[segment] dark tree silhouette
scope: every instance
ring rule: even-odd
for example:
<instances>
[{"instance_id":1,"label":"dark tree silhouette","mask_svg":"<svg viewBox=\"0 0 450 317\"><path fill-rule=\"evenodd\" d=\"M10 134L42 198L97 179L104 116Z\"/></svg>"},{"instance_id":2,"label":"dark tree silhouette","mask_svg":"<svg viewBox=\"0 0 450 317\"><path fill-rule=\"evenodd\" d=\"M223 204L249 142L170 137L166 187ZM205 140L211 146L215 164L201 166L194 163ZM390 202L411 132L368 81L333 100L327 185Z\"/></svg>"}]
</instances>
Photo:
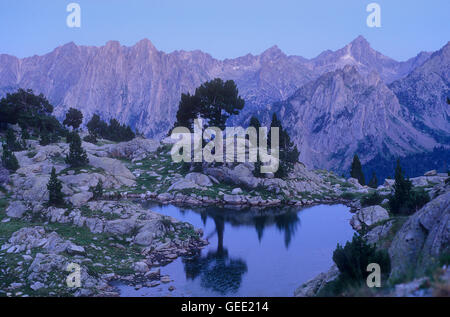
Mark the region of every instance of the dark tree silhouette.
<instances>
[{"instance_id":1,"label":"dark tree silhouette","mask_svg":"<svg viewBox=\"0 0 450 317\"><path fill-rule=\"evenodd\" d=\"M63 124L67 126L70 126L74 129L78 129L81 124L82 124L83 118L83 114L78 110L74 108L69 108L68 112L66 114L65 121L64 119Z\"/></svg>"},{"instance_id":2,"label":"dark tree silhouette","mask_svg":"<svg viewBox=\"0 0 450 317\"><path fill-rule=\"evenodd\" d=\"M233 294L239 289L242 282L242 275L247 272L247 265L242 259L230 258L227 249L225 249L223 244L224 228L225 223L223 217L218 216L214 216L213 219L215 223L218 240L218 243L216 251L209 251L206 256L199 255L193 259L184 259L184 267L187 278L194 279L200 276L200 282L202 287L210 289L222 295Z\"/></svg>"},{"instance_id":3,"label":"dark tree silhouette","mask_svg":"<svg viewBox=\"0 0 450 317\"><path fill-rule=\"evenodd\" d=\"M48 204L52 206L59 206L63 204L64 203L62 190L62 186L61 182L57 177L55 168L53 166L51 173L50 179L47 188L49 192L49 197Z\"/></svg>"},{"instance_id":4,"label":"dark tree silhouette","mask_svg":"<svg viewBox=\"0 0 450 317\"><path fill-rule=\"evenodd\" d=\"M281 122L277 116L275 112L272 117L271 128L279 128L279 158L280 160L279 167L275 174L276 178L281 178L286 177L293 168L294 164L298 162L299 152L297 148L293 142L292 142L288 133L282 126ZM268 135L268 146L271 147L271 141L272 135L270 129Z\"/></svg>"},{"instance_id":5,"label":"dark tree silhouette","mask_svg":"<svg viewBox=\"0 0 450 317\"><path fill-rule=\"evenodd\" d=\"M361 185L365 185L365 180L363 172L361 163L357 154L355 154L352 162L351 167L350 173L351 177L357 179L358 181Z\"/></svg>"},{"instance_id":6,"label":"dark tree silhouette","mask_svg":"<svg viewBox=\"0 0 450 317\"><path fill-rule=\"evenodd\" d=\"M236 115L243 109L245 102L240 96L235 82L231 80L225 82L219 78L204 83L197 88L194 95L186 94L182 94L176 117L177 119L173 127L186 127L192 130L194 120L199 117L204 118L204 127L214 126L224 130L227 119L232 115Z\"/></svg>"}]
</instances>

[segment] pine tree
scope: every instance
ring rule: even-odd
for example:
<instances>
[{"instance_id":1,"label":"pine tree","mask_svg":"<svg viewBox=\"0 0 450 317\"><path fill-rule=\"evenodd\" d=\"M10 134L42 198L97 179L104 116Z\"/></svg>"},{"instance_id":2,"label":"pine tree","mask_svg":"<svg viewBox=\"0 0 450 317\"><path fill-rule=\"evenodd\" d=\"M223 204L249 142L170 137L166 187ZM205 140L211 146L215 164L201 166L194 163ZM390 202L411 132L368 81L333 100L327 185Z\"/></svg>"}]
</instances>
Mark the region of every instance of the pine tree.
<instances>
[{"instance_id":1,"label":"pine tree","mask_svg":"<svg viewBox=\"0 0 450 317\"><path fill-rule=\"evenodd\" d=\"M83 167L81 166L86 166L89 162L86 152L82 147L81 143L81 139L77 132L72 132L70 138L70 146L69 153L66 157L66 163L70 165L72 168Z\"/></svg>"},{"instance_id":2,"label":"pine tree","mask_svg":"<svg viewBox=\"0 0 450 317\"><path fill-rule=\"evenodd\" d=\"M3 167L7 169L12 172L14 172L19 168L19 164L17 159L14 153L8 149L8 147L4 144L3 143L2 163Z\"/></svg>"},{"instance_id":3,"label":"pine tree","mask_svg":"<svg viewBox=\"0 0 450 317\"><path fill-rule=\"evenodd\" d=\"M368 274L367 269L367 265L370 263L378 263L381 268L381 273L387 276L391 269L391 265L389 255L386 250L379 250L372 244L368 243L366 239L355 233L353 237L352 241L348 241L343 247L339 243L333 254L333 259L341 274L342 279L353 284L354 283L358 284L366 280Z\"/></svg>"},{"instance_id":4,"label":"pine tree","mask_svg":"<svg viewBox=\"0 0 450 317\"><path fill-rule=\"evenodd\" d=\"M50 144L51 142L51 138L50 134L47 130L43 130L41 133L39 143L41 146L45 146Z\"/></svg>"},{"instance_id":5,"label":"pine tree","mask_svg":"<svg viewBox=\"0 0 450 317\"><path fill-rule=\"evenodd\" d=\"M11 151L20 151L23 149L20 143L17 141L16 136L13 130L14 129L9 128L6 133L6 144L7 148Z\"/></svg>"},{"instance_id":6,"label":"pine tree","mask_svg":"<svg viewBox=\"0 0 450 317\"><path fill-rule=\"evenodd\" d=\"M404 178L401 166L399 160L397 160L395 172L394 194L392 198L390 199L389 204L391 212L396 213L404 213L409 211L405 210L409 207L407 205L410 198L411 191L412 185L410 181Z\"/></svg>"},{"instance_id":7,"label":"pine tree","mask_svg":"<svg viewBox=\"0 0 450 317\"><path fill-rule=\"evenodd\" d=\"M93 194L93 198L94 200L98 200L98 199L102 198L103 194L103 182L100 178L96 186L94 187L90 187L90 190Z\"/></svg>"},{"instance_id":8,"label":"pine tree","mask_svg":"<svg viewBox=\"0 0 450 317\"><path fill-rule=\"evenodd\" d=\"M297 148L290 138L288 132L283 129L281 122L277 117L275 112L272 117L271 128L279 127L279 156L280 161L279 163L279 167L275 174L275 177L280 178L286 177L293 168L296 162L298 162L299 152ZM268 137L268 146L271 147L271 130L269 130Z\"/></svg>"},{"instance_id":9,"label":"pine tree","mask_svg":"<svg viewBox=\"0 0 450 317\"><path fill-rule=\"evenodd\" d=\"M186 127L192 130L194 120L200 117L205 119L204 128L214 126L224 130L228 118L232 115L236 115L243 109L245 102L240 96L236 85L234 81L230 80L224 82L221 78L217 78L202 84L197 88L194 95L186 94L181 94L181 100L179 104L179 108L176 115L176 122L173 127Z\"/></svg>"},{"instance_id":10,"label":"pine tree","mask_svg":"<svg viewBox=\"0 0 450 317\"><path fill-rule=\"evenodd\" d=\"M108 127L105 121L101 120L99 115L98 114L94 114L91 119L86 125L88 129L90 135L97 137L103 137L105 136L107 131L107 127Z\"/></svg>"},{"instance_id":11,"label":"pine tree","mask_svg":"<svg viewBox=\"0 0 450 317\"><path fill-rule=\"evenodd\" d=\"M361 163L357 154L355 154L351 165L351 169L350 173L351 177L357 179L360 184L364 186L365 184L365 180L363 172Z\"/></svg>"},{"instance_id":12,"label":"pine tree","mask_svg":"<svg viewBox=\"0 0 450 317\"><path fill-rule=\"evenodd\" d=\"M82 124L83 118L83 114L78 110L74 108L69 108L68 112L66 114L65 121L64 119L63 124L67 126L71 126L74 129L78 129L78 127Z\"/></svg>"},{"instance_id":13,"label":"pine tree","mask_svg":"<svg viewBox=\"0 0 450 317\"><path fill-rule=\"evenodd\" d=\"M257 137L257 144L253 144L252 146L258 147L260 146L259 133L259 128L261 127L261 123L260 122L256 117L252 116L250 120L249 127L253 127L256 129ZM254 167L253 174L255 177L259 177L262 175L261 172L261 166L262 164L259 156L258 154L257 160L254 164Z\"/></svg>"},{"instance_id":14,"label":"pine tree","mask_svg":"<svg viewBox=\"0 0 450 317\"><path fill-rule=\"evenodd\" d=\"M30 138L30 135L26 127L22 127L21 140L21 145L23 149L25 149L27 148L27 144L26 140Z\"/></svg>"},{"instance_id":15,"label":"pine tree","mask_svg":"<svg viewBox=\"0 0 450 317\"><path fill-rule=\"evenodd\" d=\"M51 206L60 206L64 204L64 202L62 190L62 186L61 182L57 177L55 168L53 166L51 173L50 179L47 185L47 188L49 192L49 199L48 204Z\"/></svg>"},{"instance_id":16,"label":"pine tree","mask_svg":"<svg viewBox=\"0 0 450 317\"><path fill-rule=\"evenodd\" d=\"M368 184L369 187L373 188L377 188L378 186L378 180L375 172L373 172L372 175L372 177Z\"/></svg>"}]
</instances>

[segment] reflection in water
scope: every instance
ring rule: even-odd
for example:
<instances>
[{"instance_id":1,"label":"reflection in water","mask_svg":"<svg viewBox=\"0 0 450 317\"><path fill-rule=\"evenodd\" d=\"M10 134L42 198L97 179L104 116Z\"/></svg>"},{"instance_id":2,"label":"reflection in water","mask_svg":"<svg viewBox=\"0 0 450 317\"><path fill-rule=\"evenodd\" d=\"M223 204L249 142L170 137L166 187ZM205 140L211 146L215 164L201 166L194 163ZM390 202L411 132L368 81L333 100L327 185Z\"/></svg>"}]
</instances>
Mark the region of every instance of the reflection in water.
<instances>
[{"instance_id":1,"label":"reflection in water","mask_svg":"<svg viewBox=\"0 0 450 317\"><path fill-rule=\"evenodd\" d=\"M275 217L275 222L276 226L280 231L284 233L284 240L286 249L288 249L293 237L295 236L296 230L300 220L297 213L289 212L286 213Z\"/></svg>"},{"instance_id":2,"label":"reflection in water","mask_svg":"<svg viewBox=\"0 0 450 317\"><path fill-rule=\"evenodd\" d=\"M225 224L223 217L217 215L213 217L217 234L217 249L214 251L210 251L203 257L200 253L192 259L183 259L186 278L190 279L194 279L200 276L201 280L201 286L205 288L210 289L222 295L236 292L240 287L242 279L242 275L247 272L247 266L244 260L239 258L230 258L227 249L224 248L223 243ZM202 213L202 220L206 225L206 217L204 218Z\"/></svg>"},{"instance_id":3,"label":"reflection in water","mask_svg":"<svg viewBox=\"0 0 450 317\"><path fill-rule=\"evenodd\" d=\"M207 236L208 240L215 232L217 235L217 249L208 251L206 255L202 255L201 252L192 258L188 259L183 259L184 269L186 274L186 278L193 280L200 277L201 285L204 288L210 289L222 295L234 293L240 288L243 274L247 272L247 265L244 259L229 256L229 252L224 246L224 242L225 223L227 220L235 225L239 225L254 226L260 243L266 226L270 226L274 224L280 232L284 233L284 243L287 250L300 222L298 213L287 210L282 214L274 215L272 210L265 210L261 216L261 209L256 214L247 215L247 217L242 217L242 210L238 216L235 211L229 211L229 214L223 213L219 214L207 209L197 210L205 227L209 215L214 221L215 229L211 234Z\"/></svg>"},{"instance_id":4,"label":"reflection in water","mask_svg":"<svg viewBox=\"0 0 450 317\"><path fill-rule=\"evenodd\" d=\"M174 281L169 285L162 285L158 287L137 289L121 285L122 296L164 296L169 294L175 296L292 296L294 289L319 273L328 269L332 263L332 253L338 243L343 244L352 237L353 231L349 223L350 213L347 207L340 205L329 206L321 205L301 210L294 208L252 209L230 209L218 207L202 208L181 208L171 205L162 205L149 203L145 206L155 211L191 223L198 228L202 228L210 244L193 256L179 258L161 269L161 274L170 276ZM175 290L168 290L169 286L174 286Z\"/></svg>"},{"instance_id":5,"label":"reflection in water","mask_svg":"<svg viewBox=\"0 0 450 317\"><path fill-rule=\"evenodd\" d=\"M264 231L264 228L266 224L266 217L262 216L258 217L255 217L254 221L254 225L257 233L258 239L259 242L261 243Z\"/></svg>"}]
</instances>

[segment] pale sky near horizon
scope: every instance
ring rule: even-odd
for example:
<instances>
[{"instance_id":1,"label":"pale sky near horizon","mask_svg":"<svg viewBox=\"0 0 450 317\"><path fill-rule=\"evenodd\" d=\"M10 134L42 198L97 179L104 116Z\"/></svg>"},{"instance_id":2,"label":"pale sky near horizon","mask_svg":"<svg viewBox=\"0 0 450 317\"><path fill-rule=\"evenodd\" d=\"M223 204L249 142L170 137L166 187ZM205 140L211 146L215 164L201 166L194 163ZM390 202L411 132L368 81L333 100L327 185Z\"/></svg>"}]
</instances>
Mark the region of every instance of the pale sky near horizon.
<instances>
[{"instance_id":1,"label":"pale sky near horizon","mask_svg":"<svg viewBox=\"0 0 450 317\"><path fill-rule=\"evenodd\" d=\"M328 49L335 50L344 46L359 35L363 35L376 50L397 60L405 60L422 51L436 51L450 41L450 0L298 0L190 0L46 0L1 0L0 5L0 54L8 54L23 57L48 53L58 46L72 41L79 45L103 45L110 40L116 40L129 47L144 38L150 39L157 49L167 52L178 50L202 50L219 59L239 57L248 53L259 54L275 44L287 54L311 58ZM369 28L366 24L366 5L376 1L381 7L381 28ZM66 6L73 1L81 6L81 28L69 28L66 24Z\"/></svg>"}]
</instances>

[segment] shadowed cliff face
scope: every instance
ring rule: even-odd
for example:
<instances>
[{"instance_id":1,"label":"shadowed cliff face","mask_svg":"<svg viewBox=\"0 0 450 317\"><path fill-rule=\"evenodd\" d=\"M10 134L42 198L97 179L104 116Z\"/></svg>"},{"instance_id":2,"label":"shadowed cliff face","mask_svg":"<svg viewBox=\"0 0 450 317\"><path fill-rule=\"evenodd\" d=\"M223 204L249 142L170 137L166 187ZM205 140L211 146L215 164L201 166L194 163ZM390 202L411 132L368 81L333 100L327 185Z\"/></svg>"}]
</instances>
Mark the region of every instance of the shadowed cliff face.
<instances>
[{"instance_id":1,"label":"shadowed cliff face","mask_svg":"<svg viewBox=\"0 0 450 317\"><path fill-rule=\"evenodd\" d=\"M236 80L241 95L246 101L246 106L240 116L232 119L233 123L246 124L252 114L256 114L264 121L268 114L278 110L288 112L284 115L285 125L293 125L292 130L296 137L296 143L302 147L302 158L310 165L323 167L323 160L317 160L318 153L334 153L337 157L342 154L342 141L351 147L345 153L353 151L364 133L369 135L378 148L384 148L382 140L389 129L389 136L393 143L388 149L400 147L400 153L424 148L423 144L429 140L417 131L422 119L409 110L410 87L418 82L436 80L434 76L428 76L431 66L425 65L431 53L423 53L405 62L397 62L372 49L364 37L359 37L336 52L327 51L310 60L297 56L288 56L275 46L256 56L250 54L236 59L218 60L201 51L165 53L157 50L149 40L143 40L131 47L122 46L117 42L111 41L101 47L76 46L73 42L57 48L49 54L21 59L6 55L0 55L0 97L21 87L33 89L36 93L43 93L56 106L55 113L60 119L69 107L79 108L87 118L97 112L105 119L113 117L138 129L151 137L163 137L174 121L181 93L192 92L202 83L217 77ZM385 84L397 80L392 86L404 107L400 106L394 95ZM448 53L433 65L448 64ZM357 79L339 79L339 72L345 72L345 76L362 77ZM424 118L427 127L435 128L433 118ZM285 99L291 106L281 107L273 103ZM441 119L438 128L448 133L448 126ZM354 66L353 76L348 70L340 71L347 65ZM308 102L302 103L296 99L304 95L309 97ZM448 80L439 82L441 88L449 87ZM331 166L343 160L341 156L326 166ZM417 120L412 131L407 121ZM350 133L337 133L345 126ZM411 138L420 140L406 145ZM409 111L409 116L398 114L404 111ZM361 146L374 147L366 141ZM350 82L355 82L350 88L345 85ZM436 142L431 140L427 149ZM417 76L410 72L416 68ZM367 106L355 108L359 103ZM293 118L303 121L294 123ZM367 123L369 119L378 122ZM337 72L332 76L327 72Z\"/></svg>"},{"instance_id":2,"label":"shadowed cliff face","mask_svg":"<svg viewBox=\"0 0 450 317\"><path fill-rule=\"evenodd\" d=\"M442 49L436 52L424 63L415 69L405 78L395 81L389 86L398 98L400 103L409 109L409 120L420 130L431 134L442 143L450 144L450 109L446 99L450 97L450 41Z\"/></svg>"},{"instance_id":3,"label":"shadowed cliff face","mask_svg":"<svg viewBox=\"0 0 450 317\"><path fill-rule=\"evenodd\" d=\"M372 159L379 153L389 153L400 157L412 152L432 150L437 143L432 137L415 129L409 120L410 115L407 108L399 104L397 97L385 84L377 74L373 72L366 76L361 75L355 67L346 65L343 69L325 74L315 81L309 83L301 88L289 99L276 105L276 111L282 115L282 120L289 129L297 145L302 150L300 160L311 165L332 169L343 166L349 166L353 153L360 153L365 161Z\"/></svg>"}]
</instances>

